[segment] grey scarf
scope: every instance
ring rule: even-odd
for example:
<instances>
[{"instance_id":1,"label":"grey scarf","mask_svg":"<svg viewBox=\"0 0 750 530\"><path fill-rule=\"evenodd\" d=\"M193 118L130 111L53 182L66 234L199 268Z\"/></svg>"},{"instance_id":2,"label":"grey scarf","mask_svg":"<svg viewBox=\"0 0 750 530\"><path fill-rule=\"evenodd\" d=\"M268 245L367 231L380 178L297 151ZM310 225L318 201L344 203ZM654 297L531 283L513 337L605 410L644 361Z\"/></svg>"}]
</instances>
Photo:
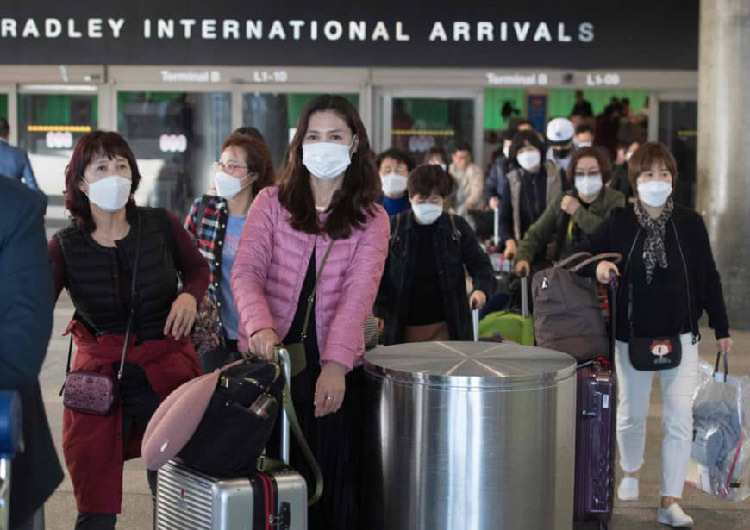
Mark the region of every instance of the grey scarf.
<instances>
[{"instance_id":1,"label":"grey scarf","mask_svg":"<svg viewBox=\"0 0 750 530\"><path fill-rule=\"evenodd\" d=\"M646 238L644 244L644 261L646 273L646 279L648 284L652 283L653 274L657 264L662 268L667 268L667 260L665 244L665 238L666 224L672 213L674 204L671 195L667 200L659 217L655 219L650 217L646 211L640 200L636 200L634 210L638 221L641 226L646 232Z\"/></svg>"}]
</instances>

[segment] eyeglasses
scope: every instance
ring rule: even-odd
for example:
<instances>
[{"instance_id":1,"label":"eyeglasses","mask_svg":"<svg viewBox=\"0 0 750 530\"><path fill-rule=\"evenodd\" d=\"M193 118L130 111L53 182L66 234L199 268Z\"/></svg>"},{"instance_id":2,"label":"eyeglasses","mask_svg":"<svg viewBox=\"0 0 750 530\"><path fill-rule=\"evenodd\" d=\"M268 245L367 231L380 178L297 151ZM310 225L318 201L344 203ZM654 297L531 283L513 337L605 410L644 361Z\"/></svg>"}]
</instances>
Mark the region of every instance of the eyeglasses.
<instances>
[{"instance_id":1,"label":"eyeglasses","mask_svg":"<svg viewBox=\"0 0 750 530\"><path fill-rule=\"evenodd\" d=\"M219 161L214 163L215 169L221 169L226 170L229 174L234 173L240 170L247 169L248 165L242 165L231 163L226 163Z\"/></svg>"}]
</instances>

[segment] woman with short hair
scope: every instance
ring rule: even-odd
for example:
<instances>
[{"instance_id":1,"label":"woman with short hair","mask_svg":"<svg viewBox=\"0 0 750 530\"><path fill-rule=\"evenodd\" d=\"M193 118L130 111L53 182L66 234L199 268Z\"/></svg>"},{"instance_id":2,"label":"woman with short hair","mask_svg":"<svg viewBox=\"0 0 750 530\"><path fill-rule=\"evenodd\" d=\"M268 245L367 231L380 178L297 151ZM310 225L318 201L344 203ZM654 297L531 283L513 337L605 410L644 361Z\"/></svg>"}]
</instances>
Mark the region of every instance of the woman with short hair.
<instances>
[{"instance_id":1,"label":"woman with short hair","mask_svg":"<svg viewBox=\"0 0 750 530\"><path fill-rule=\"evenodd\" d=\"M389 254L375 307L375 315L383 329L382 342L387 345L435 340L473 340L471 308L481 309L494 290L495 280L488 256L481 248L474 232L462 217L444 212L444 202L451 194L455 185L453 179L438 166L423 165L416 168L409 177L409 195L412 209L391 220L391 241ZM473 279L473 292L467 297L465 267Z\"/></svg>"},{"instance_id":2,"label":"woman with short hair","mask_svg":"<svg viewBox=\"0 0 750 530\"><path fill-rule=\"evenodd\" d=\"M582 239L585 234L593 232L607 217L613 209L625 206L625 198L621 193L607 186L611 173L611 164L602 151L595 148L588 147L578 150L572 157L568 167L567 178L568 184L573 186L573 190L558 195L547 207L544 213L528 230L518 245L516 260L516 272L530 274L531 264L556 262L572 254L572 250Z\"/></svg>"},{"instance_id":3,"label":"woman with short hair","mask_svg":"<svg viewBox=\"0 0 750 530\"><path fill-rule=\"evenodd\" d=\"M691 526L693 521L679 505L690 458L693 433L692 399L697 383L699 320L704 310L708 313L710 327L714 328L718 351L728 353L732 346L720 277L715 264L706 228L700 215L694 211L674 204L672 193L678 176L676 161L665 145L650 141L638 148L629 160L629 178L637 200L625 208L617 209L576 250L597 254L611 252L619 253L623 259L619 267L607 260L586 269L585 273L596 276L601 283L608 283L611 273L621 274L617 299L617 349L615 358L618 383L617 440L624 477L618 489L618 497L624 501L636 501L639 496L638 477L642 468L650 394L654 371L659 371L663 402L663 420L661 503L657 516L660 523L675 527Z\"/></svg>"}]
</instances>

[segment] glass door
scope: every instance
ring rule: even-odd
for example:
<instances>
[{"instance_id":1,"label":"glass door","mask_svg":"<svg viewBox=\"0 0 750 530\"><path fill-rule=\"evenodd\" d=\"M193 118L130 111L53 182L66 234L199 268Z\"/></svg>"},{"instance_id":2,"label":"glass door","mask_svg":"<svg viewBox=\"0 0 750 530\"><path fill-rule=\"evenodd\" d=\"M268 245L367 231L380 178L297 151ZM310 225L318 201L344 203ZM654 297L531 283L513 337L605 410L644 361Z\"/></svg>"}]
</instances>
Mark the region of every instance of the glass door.
<instances>
[{"instance_id":1,"label":"glass door","mask_svg":"<svg viewBox=\"0 0 750 530\"><path fill-rule=\"evenodd\" d=\"M95 129L98 124L96 87L91 86L89 91L69 93L25 93L22 88L17 97L17 145L28 152L33 171L40 187L48 197L50 207L63 207L64 173L76 142L85 134Z\"/></svg>"},{"instance_id":2,"label":"glass door","mask_svg":"<svg viewBox=\"0 0 750 530\"><path fill-rule=\"evenodd\" d=\"M483 122L479 119L480 95L473 93L453 93L401 91L394 91L383 95L383 116L386 122L382 130L383 137L382 148L394 147L410 152L417 163L421 163L427 151L434 147L443 148L449 155L459 142L466 142L471 146L474 159L481 162L483 153L482 136Z\"/></svg>"},{"instance_id":3,"label":"glass door","mask_svg":"<svg viewBox=\"0 0 750 530\"><path fill-rule=\"evenodd\" d=\"M0 117L9 120L8 107L8 102L9 98L7 93L0 93Z\"/></svg>"},{"instance_id":4,"label":"glass door","mask_svg":"<svg viewBox=\"0 0 750 530\"><path fill-rule=\"evenodd\" d=\"M137 158L142 180L135 197L138 204L166 208L180 218L185 215L193 199L205 193L210 185L212 164L219 159L221 142L231 133L231 92L143 91L117 91L117 129L129 143Z\"/></svg>"},{"instance_id":5,"label":"glass door","mask_svg":"<svg viewBox=\"0 0 750 530\"><path fill-rule=\"evenodd\" d=\"M316 92L278 93L251 92L242 94L242 125L256 127L264 137L273 155L274 163L277 168L282 166L287 154L287 150L296 131L298 119L305 105L320 94ZM342 92L337 94L346 98L359 110L360 98L358 93Z\"/></svg>"}]
</instances>

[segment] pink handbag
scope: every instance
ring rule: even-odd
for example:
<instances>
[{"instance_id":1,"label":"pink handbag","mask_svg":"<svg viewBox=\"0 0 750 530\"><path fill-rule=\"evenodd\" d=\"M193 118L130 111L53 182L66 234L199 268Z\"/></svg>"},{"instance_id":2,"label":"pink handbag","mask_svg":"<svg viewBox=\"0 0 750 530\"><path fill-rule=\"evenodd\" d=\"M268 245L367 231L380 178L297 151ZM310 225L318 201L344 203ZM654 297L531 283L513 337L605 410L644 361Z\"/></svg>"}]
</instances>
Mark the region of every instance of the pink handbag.
<instances>
[{"instance_id":1,"label":"pink handbag","mask_svg":"<svg viewBox=\"0 0 750 530\"><path fill-rule=\"evenodd\" d=\"M138 220L138 229L131 287L131 306L127 325L119 370L116 376L89 371L71 371L72 347L72 336L70 343L66 369L66 380L59 393L63 396L63 403L66 408L82 414L103 415L109 415L118 396L118 384L122 377L126 354L132 331L135 311L136 291L136 280L140 256L141 238L141 219L139 213Z\"/></svg>"},{"instance_id":2,"label":"pink handbag","mask_svg":"<svg viewBox=\"0 0 750 530\"><path fill-rule=\"evenodd\" d=\"M117 396L117 388L116 379L112 376L90 371L72 371L67 374L64 388L63 403L65 407L74 411L85 414L106 415L110 412Z\"/></svg>"}]
</instances>

